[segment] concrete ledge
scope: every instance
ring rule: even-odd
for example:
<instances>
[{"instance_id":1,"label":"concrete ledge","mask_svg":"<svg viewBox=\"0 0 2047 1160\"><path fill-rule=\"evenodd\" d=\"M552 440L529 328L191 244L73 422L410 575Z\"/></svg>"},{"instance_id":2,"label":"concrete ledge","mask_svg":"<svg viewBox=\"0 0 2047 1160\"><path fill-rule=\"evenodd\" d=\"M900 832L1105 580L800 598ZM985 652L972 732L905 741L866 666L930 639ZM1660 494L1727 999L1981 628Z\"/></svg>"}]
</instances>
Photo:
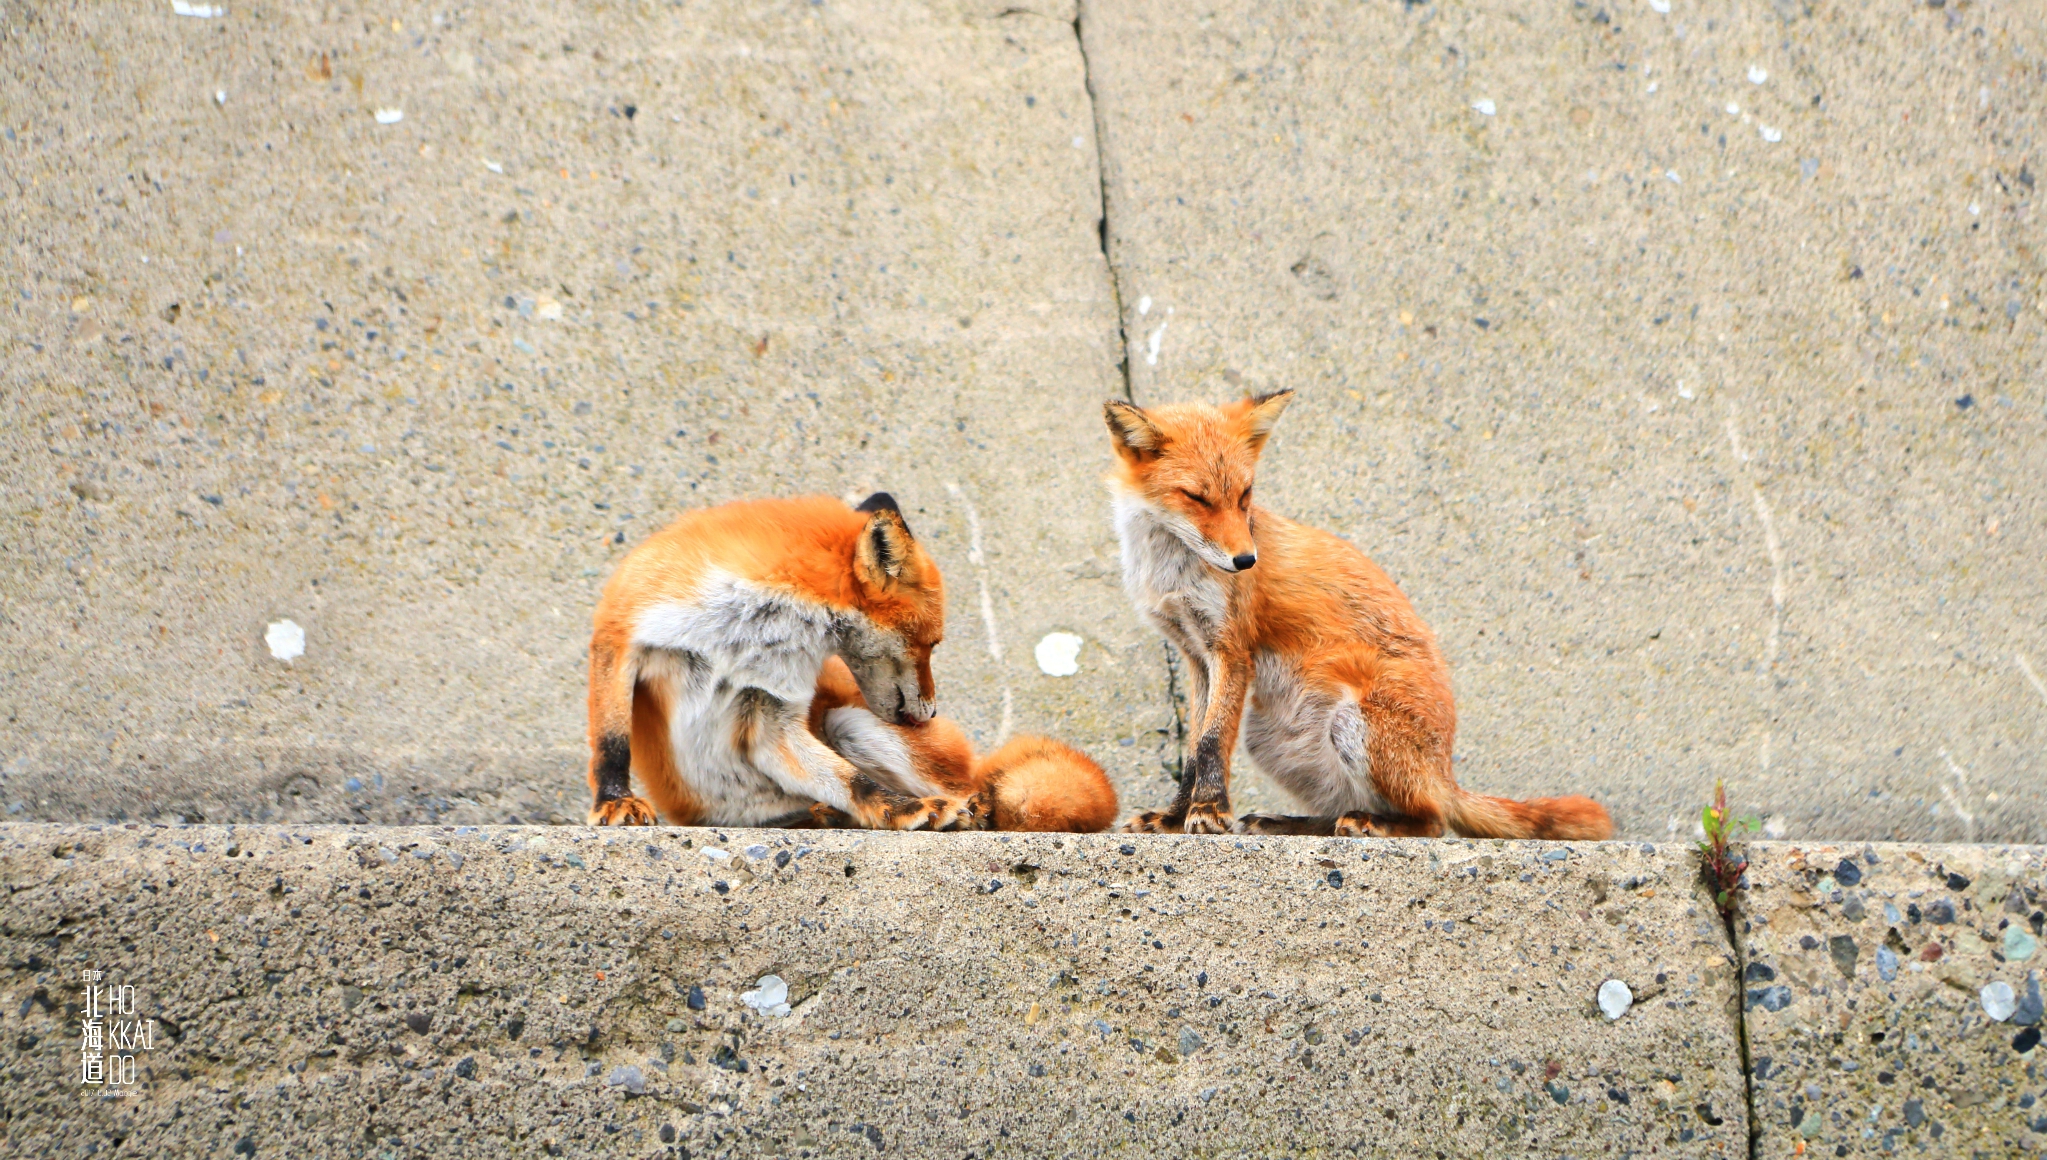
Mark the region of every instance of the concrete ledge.
<instances>
[{"instance_id":1,"label":"concrete ledge","mask_svg":"<svg viewBox=\"0 0 2047 1160\"><path fill-rule=\"evenodd\" d=\"M1860 1155L2008 1156L2040 1150L2047 1141L2047 1085L2042 1082L2040 967L2047 850L2036 847L1769 844L1754 846L1740 923L1745 953L1745 1022L1752 1065L1759 1156ZM1986 999L1985 989L2001 982L2011 988L2008 1007L2000 990Z\"/></svg>"},{"instance_id":2,"label":"concrete ledge","mask_svg":"<svg viewBox=\"0 0 2047 1160\"><path fill-rule=\"evenodd\" d=\"M108 1144L167 1154L329 1153L639 1155L915 1155L1328 1154L1480 1156L1514 1152L1742 1156L1748 1151L1732 956L1685 851L1623 844L1210 839L525 828L152 827L1 826L1 1054L8 1132L20 1155ZM153 1050L136 1052L138 1083L124 1099L80 1084L80 971L136 988L137 1015L157 1020ZM788 1016L752 1012L742 997L771 972L788 982ZM1616 1022L1594 1000L1607 978L1625 981L1635 1001Z\"/></svg>"}]
</instances>

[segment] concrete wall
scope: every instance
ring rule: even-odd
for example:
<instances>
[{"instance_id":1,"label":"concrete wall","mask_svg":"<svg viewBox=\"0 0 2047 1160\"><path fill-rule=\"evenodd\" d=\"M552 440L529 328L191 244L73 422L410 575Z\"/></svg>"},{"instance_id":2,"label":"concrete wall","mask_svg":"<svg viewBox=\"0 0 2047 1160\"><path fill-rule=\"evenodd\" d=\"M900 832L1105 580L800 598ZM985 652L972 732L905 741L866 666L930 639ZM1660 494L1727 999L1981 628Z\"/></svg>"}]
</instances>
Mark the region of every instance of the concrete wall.
<instances>
[{"instance_id":1,"label":"concrete wall","mask_svg":"<svg viewBox=\"0 0 2047 1160\"><path fill-rule=\"evenodd\" d=\"M2043 22L2038 6L1642 5L1171 5L1106 0L1076 9L992 4L429 9L229 5L217 19L109 3L0 13L6 359L0 363L0 800L16 819L170 818L473 822L580 818L584 618L610 562L680 507L765 492L898 493L952 581L941 696L986 744L1008 728L1060 733L1107 763L1132 810L1163 800L1177 755L1172 674L1118 592L1096 403L1127 390L1140 402L1297 387L1261 485L1273 505L1346 534L1393 572L1447 644L1462 710L1460 778L1490 792L1592 791L1636 838L1683 836L1717 775L1787 836L2041 840L2046 709L2043 295L2036 217ZM1083 636L1077 676L1040 673L1031 647L1053 630ZM264 626L286 616L307 628L307 654L288 666L265 651ZM1245 807L1288 806L1246 766Z\"/></svg>"}]
</instances>

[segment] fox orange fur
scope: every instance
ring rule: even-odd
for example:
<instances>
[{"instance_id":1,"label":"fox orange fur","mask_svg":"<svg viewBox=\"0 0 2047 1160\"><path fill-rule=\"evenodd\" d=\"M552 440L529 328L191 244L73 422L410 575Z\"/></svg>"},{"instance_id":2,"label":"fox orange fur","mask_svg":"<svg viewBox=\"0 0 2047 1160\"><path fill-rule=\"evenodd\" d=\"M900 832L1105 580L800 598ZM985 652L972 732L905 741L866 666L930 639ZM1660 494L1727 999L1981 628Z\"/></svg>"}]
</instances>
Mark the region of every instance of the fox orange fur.
<instances>
[{"instance_id":1,"label":"fox orange fur","mask_svg":"<svg viewBox=\"0 0 2047 1160\"><path fill-rule=\"evenodd\" d=\"M1433 635L1392 581L1360 551L1332 534L1291 521L1252 502L1253 477L1260 453L1293 392L1283 391L1222 406L1179 404L1146 409L1111 400L1104 411L1119 465L1110 478L1126 590L1139 610L1188 660L1195 743L1181 790L1169 809L1139 814L1124 827L1131 832L1234 832L1441 836L1447 830L1480 837L1595 839L1612 835L1610 816L1596 802L1577 796L1517 801L1471 793L1456 785L1451 760L1456 722L1447 667ZM1240 729L1258 766L1318 814L1312 818L1233 817L1228 797L1230 763Z\"/></svg>"},{"instance_id":2,"label":"fox orange fur","mask_svg":"<svg viewBox=\"0 0 2047 1160\"><path fill-rule=\"evenodd\" d=\"M1017 737L990 754L976 757L964 732L949 718L935 717L919 724L888 724L872 714L849 668L835 656L826 661L810 706L809 730L871 777L911 793L987 799L991 804L993 828L1007 831L1096 832L1108 829L1118 813L1117 796L1102 768L1084 754L1057 741L1035 736ZM819 824L844 824L824 807L817 808Z\"/></svg>"},{"instance_id":3,"label":"fox orange fur","mask_svg":"<svg viewBox=\"0 0 2047 1160\"><path fill-rule=\"evenodd\" d=\"M742 502L691 512L633 549L608 582L595 612L589 662L590 824L653 824L657 812L677 824L756 825L807 819L815 803L840 811L865 828L982 828L991 809L986 797L962 793L914 794L873 779L808 729L815 688L828 657L845 657L848 678L879 719L902 726L928 722L936 709L930 654L943 636L944 591L939 569L913 537L893 499L879 492L855 509L825 497ZM630 792L635 774L646 797Z\"/></svg>"}]
</instances>

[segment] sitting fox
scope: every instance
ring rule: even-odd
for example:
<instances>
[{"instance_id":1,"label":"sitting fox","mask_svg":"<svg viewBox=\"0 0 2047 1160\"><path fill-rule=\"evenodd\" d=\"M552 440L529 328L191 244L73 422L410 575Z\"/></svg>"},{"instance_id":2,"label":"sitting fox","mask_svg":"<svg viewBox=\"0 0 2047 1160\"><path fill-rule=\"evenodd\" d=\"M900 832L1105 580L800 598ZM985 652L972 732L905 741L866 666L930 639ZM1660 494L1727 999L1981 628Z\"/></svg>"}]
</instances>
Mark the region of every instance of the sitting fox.
<instances>
[{"instance_id":1,"label":"sitting fox","mask_svg":"<svg viewBox=\"0 0 2047 1160\"><path fill-rule=\"evenodd\" d=\"M973 829L985 826L989 807L984 796L949 792L911 793L864 774L807 728L814 692L828 657L844 657L848 676L877 720L904 726L928 721L935 713L931 652L943 636L943 584L938 568L913 537L893 498L878 492L855 509L825 497L742 502L691 512L633 549L607 583L596 610L589 662L590 825L654 824L657 812L675 824L738 825L806 823L814 803L842 812L860 827L882 829ZM635 772L647 798L631 793Z\"/></svg>"},{"instance_id":2,"label":"sitting fox","mask_svg":"<svg viewBox=\"0 0 2047 1160\"><path fill-rule=\"evenodd\" d=\"M876 781L914 796L985 799L991 807L993 828L1002 831L1095 832L1109 829L1119 808L1115 791L1101 767L1080 751L1044 737L1017 737L991 754L976 757L964 732L950 719L938 716L919 724L890 724L872 713L847 664L834 657L826 661L810 706L809 731ZM825 805L812 807L817 825L844 826L852 821Z\"/></svg>"},{"instance_id":3,"label":"sitting fox","mask_svg":"<svg viewBox=\"0 0 2047 1160\"><path fill-rule=\"evenodd\" d=\"M1611 836L1611 820L1599 804L1580 796L1516 801L1470 793L1456 786L1451 761L1455 719L1447 668L1433 635L1390 579L1356 548L1332 534L1298 524L1252 503L1253 474L1259 454L1293 393L1282 391L1221 406L1182 404L1143 409L1118 400L1106 403L1106 418L1119 463L1110 480L1125 586L1141 615L1162 632L1189 662L1195 745L1180 792L1169 810L1141 813L1124 826L1129 832L1225 832L1440 836L1446 830L1477 837L1596 839ZM1241 722L1258 766L1319 815L1312 818L1232 817L1228 773Z\"/></svg>"}]
</instances>

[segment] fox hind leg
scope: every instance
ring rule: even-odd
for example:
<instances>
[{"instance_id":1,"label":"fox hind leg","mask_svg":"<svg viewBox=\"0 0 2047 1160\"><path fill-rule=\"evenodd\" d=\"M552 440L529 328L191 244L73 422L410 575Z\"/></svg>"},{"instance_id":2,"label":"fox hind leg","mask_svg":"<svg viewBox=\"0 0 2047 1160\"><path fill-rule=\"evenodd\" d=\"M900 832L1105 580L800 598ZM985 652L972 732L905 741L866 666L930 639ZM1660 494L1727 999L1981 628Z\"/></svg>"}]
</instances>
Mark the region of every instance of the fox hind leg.
<instances>
[{"instance_id":1,"label":"fox hind leg","mask_svg":"<svg viewBox=\"0 0 2047 1160\"><path fill-rule=\"evenodd\" d=\"M633 679L628 655L601 632L592 641L589 675L588 707L591 754L588 777L594 799L586 820L589 825L653 825L657 819L650 803L631 794L632 745L630 738Z\"/></svg>"},{"instance_id":2,"label":"fox hind leg","mask_svg":"<svg viewBox=\"0 0 2047 1160\"><path fill-rule=\"evenodd\" d=\"M839 825L838 816L845 816L862 829L986 829L993 808L985 792L958 798L943 796L918 797L880 784L812 734L805 719L793 706L759 690L749 690L741 699L732 725L734 746L750 763L787 792L812 799L835 813L812 812L815 823Z\"/></svg>"}]
</instances>

